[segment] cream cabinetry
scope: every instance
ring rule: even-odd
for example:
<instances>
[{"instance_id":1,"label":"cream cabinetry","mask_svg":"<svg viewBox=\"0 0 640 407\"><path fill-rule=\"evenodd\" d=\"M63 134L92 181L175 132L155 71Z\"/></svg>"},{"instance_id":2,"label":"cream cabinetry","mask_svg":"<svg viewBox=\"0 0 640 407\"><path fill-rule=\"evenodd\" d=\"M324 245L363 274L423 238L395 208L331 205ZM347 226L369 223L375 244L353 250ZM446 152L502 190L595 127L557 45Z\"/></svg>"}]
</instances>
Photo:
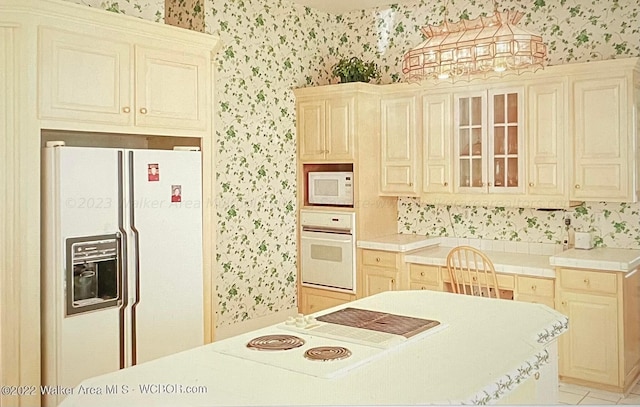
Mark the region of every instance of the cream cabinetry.
<instances>
[{"instance_id":1,"label":"cream cabinetry","mask_svg":"<svg viewBox=\"0 0 640 407\"><path fill-rule=\"evenodd\" d=\"M557 273L558 280L557 309L569 317L570 331L560 339L560 354L559 373L561 378L568 381L619 392L626 392L640 375L640 301L640 276L637 272L625 273L562 268Z\"/></svg>"},{"instance_id":2,"label":"cream cabinetry","mask_svg":"<svg viewBox=\"0 0 640 407\"><path fill-rule=\"evenodd\" d=\"M418 178L419 174L418 161L419 147L417 137L417 104L415 95L408 94L391 94L382 96L381 101L381 180L380 189L382 194L410 196L417 196L419 189Z\"/></svg>"},{"instance_id":3,"label":"cream cabinetry","mask_svg":"<svg viewBox=\"0 0 640 407\"><path fill-rule=\"evenodd\" d=\"M160 132L180 130L191 136L207 131L210 127L210 104L211 86L210 71L211 49L200 49L165 40L138 38L102 28L76 26L72 32L64 28L41 26L39 32L40 118L47 122L47 127L68 129L71 121L75 127L82 122L104 126L122 126L142 132L158 128Z\"/></svg>"},{"instance_id":4,"label":"cream cabinetry","mask_svg":"<svg viewBox=\"0 0 640 407\"><path fill-rule=\"evenodd\" d=\"M398 290L405 288L406 277L404 271L403 253L364 249L358 249L358 253L360 268L359 274L362 280L360 297L373 295L381 292Z\"/></svg>"},{"instance_id":5,"label":"cream cabinetry","mask_svg":"<svg viewBox=\"0 0 640 407\"><path fill-rule=\"evenodd\" d=\"M332 162L350 160L354 159L355 122L354 97L349 95L333 96L315 98L311 100L299 100L297 104L297 120L299 147L299 159L303 161L325 161Z\"/></svg>"},{"instance_id":6,"label":"cream cabinetry","mask_svg":"<svg viewBox=\"0 0 640 407\"><path fill-rule=\"evenodd\" d=\"M304 314L309 314L346 303L355 300L355 295L333 291L319 289L308 287L301 287L299 296L300 302L299 307L299 311Z\"/></svg>"},{"instance_id":7,"label":"cream cabinetry","mask_svg":"<svg viewBox=\"0 0 640 407\"><path fill-rule=\"evenodd\" d=\"M454 177L455 183L454 190L466 193L520 193L524 191L523 184L524 177L523 164L523 135L524 129L523 116L523 88L516 87L509 89L494 88L487 91L482 90L454 95Z\"/></svg>"},{"instance_id":8,"label":"cream cabinetry","mask_svg":"<svg viewBox=\"0 0 640 407\"><path fill-rule=\"evenodd\" d=\"M573 173L572 198L593 201L635 202L637 198L637 187L638 155L637 151L639 130L635 121L638 115L637 94L640 87L638 74L630 71L608 70L572 78L572 88L574 152L575 159Z\"/></svg>"},{"instance_id":9,"label":"cream cabinetry","mask_svg":"<svg viewBox=\"0 0 640 407\"><path fill-rule=\"evenodd\" d=\"M451 158L450 153L451 149L452 129L453 120L452 115L452 95L445 93L440 94L431 94L423 95L421 100L422 112L422 138L423 146L422 162L423 171L422 176L423 182L422 193L448 193L452 191L451 172Z\"/></svg>"},{"instance_id":10,"label":"cream cabinetry","mask_svg":"<svg viewBox=\"0 0 640 407\"><path fill-rule=\"evenodd\" d=\"M555 283L553 279L516 275L516 289L514 299L520 301L544 304L553 309L555 308L555 291L554 287Z\"/></svg>"},{"instance_id":11,"label":"cream cabinetry","mask_svg":"<svg viewBox=\"0 0 640 407\"><path fill-rule=\"evenodd\" d=\"M409 289L414 290L425 290L442 291L443 287L440 268L439 266L416 264L409 264Z\"/></svg>"},{"instance_id":12,"label":"cream cabinetry","mask_svg":"<svg viewBox=\"0 0 640 407\"><path fill-rule=\"evenodd\" d=\"M571 162L567 154L569 150L567 146L568 140L568 118L566 104L568 81L563 77L541 83L531 82L526 86L527 102L526 118L527 132L527 194L543 201L548 199L561 201L566 201L568 194L566 177L569 172Z\"/></svg>"}]
</instances>

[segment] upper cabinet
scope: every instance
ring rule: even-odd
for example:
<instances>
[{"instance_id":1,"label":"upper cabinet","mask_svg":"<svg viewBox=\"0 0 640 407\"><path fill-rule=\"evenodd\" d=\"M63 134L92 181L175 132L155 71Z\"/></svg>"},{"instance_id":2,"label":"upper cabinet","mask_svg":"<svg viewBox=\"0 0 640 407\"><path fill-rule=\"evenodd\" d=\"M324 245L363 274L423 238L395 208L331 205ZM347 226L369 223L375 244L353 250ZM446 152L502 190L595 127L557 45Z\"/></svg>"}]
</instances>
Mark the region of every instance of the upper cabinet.
<instances>
[{"instance_id":1,"label":"upper cabinet","mask_svg":"<svg viewBox=\"0 0 640 407\"><path fill-rule=\"evenodd\" d=\"M465 193L486 193L490 192L509 193L523 192L523 100L523 91L520 87L512 89L494 89L454 95L455 122L454 129L455 141L454 150L455 190Z\"/></svg>"},{"instance_id":2,"label":"upper cabinet","mask_svg":"<svg viewBox=\"0 0 640 407\"><path fill-rule=\"evenodd\" d=\"M417 136L418 129L416 116L417 110L416 95L384 95L381 100L381 175L381 182L380 189L382 194L417 196L419 191L418 178L419 173L418 164L419 150Z\"/></svg>"},{"instance_id":3,"label":"upper cabinet","mask_svg":"<svg viewBox=\"0 0 640 407\"><path fill-rule=\"evenodd\" d=\"M91 130L160 134L180 130L182 135L201 135L210 130L211 113L210 104L212 91L211 74L211 47L188 46L181 42L169 40L170 36L150 39L104 28L91 28L75 25L72 32L63 27L39 26L39 116L48 128L74 129L79 126Z\"/></svg>"},{"instance_id":4,"label":"upper cabinet","mask_svg":"<svg viewBox=\"0 0 640 407\"><path fill-rule=\"evenodd\" d=\"M574 155L573 182L571 186L571 196L577 200L597 200L623 202L631 202L637 200L638 130L636 122L638 114L637 94L639 85L638 78L633 76L630 71L624 72L609 71L573 77L572 84Z\"/></svg>"},{"instance_id":5,"label":"upper cabinet","mask_svg":"<svg viewBox=\"0 0 640 407\"><path fill-rule=\"evenodd\" d=\"M330 95L316 99L302 100L297 103L297 122L299 146L299 158L303 161L319 161L336 162L353 160L354 156L355 119L355 100L353 96Z\"/></svg>"},{"instance_id":6,"label":"upper cabinet","mask_svg":"<svg viewBox=\"0 0 640 407\"><path fill-rule=\"evenodd\" d=\"M430 94L422 96L422 140L423 144L422 159L423 172L422 176L423 182L422 191L426 193L447 193L452 191L451 172L451 146L453 121L452 116L452 96L446 93L441 94Z\"/></svg>"}]
</instances>

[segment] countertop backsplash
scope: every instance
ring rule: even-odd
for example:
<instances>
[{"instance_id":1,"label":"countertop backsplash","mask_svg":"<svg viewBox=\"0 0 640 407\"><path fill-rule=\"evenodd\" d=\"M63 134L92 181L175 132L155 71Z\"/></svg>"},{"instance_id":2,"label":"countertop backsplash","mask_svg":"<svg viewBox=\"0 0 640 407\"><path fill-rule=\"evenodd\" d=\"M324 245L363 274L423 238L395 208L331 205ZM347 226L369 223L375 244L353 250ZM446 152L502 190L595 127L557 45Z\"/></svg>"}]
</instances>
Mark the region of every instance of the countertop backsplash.
<instances>
[{"instance_id":1,"label":"countertop backsplash","mask_svg":"<svg viewBox=\"0 0 640 407\"><path fill-rule=\"evenodd\" d=\"M564 220L567 213L571 215L571 228L575 231L594 231L596 247L640 249L640 203L618 203L588 202L570 209L552 211L521 208L433 205L420 202L418 198L400 198L398 202L398 232L451 238L463 242L477 243L490 240L504 242L495 245L513 245L509 242L529 243L526 247L537 252L542 248L546 254L553 254L562 249L567 232ZM521 245L519 250L524 250L525 245ZM544 244L539 247L536 243Z\"/></svg>"}]
</instances>

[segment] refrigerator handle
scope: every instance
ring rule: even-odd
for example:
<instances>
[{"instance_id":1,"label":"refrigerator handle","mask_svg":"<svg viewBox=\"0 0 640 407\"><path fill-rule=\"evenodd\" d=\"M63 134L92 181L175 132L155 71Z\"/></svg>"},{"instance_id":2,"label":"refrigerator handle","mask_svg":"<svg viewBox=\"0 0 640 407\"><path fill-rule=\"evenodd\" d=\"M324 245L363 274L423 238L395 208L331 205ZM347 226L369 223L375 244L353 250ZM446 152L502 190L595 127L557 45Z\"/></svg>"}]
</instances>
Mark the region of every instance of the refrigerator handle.
<instances>
[{"instance_id":1,"label":"refrigerator handle","mask_svg":"<svg viewBox=\"0 0 640 407\"><path fill-rule=\"evenodd\" d=\"M136 314L136 308L140 301L140 272L139 249L139 232L135 224L135 197L134 193L135 189L134 176L134 155L133 151L129 151L128 163L129 165L128 175L129 179L129 200L130 198L129 210L130 228L133 235L133 246L134 266L133 275L135 283L134 292L134 298L131 307L131 341L132 365L137 365Z\"/></svg>"},{"instance_id":2,"label":"refrigerator handle","mask_svg":"<svg viewBox=\"0 0 640 407\"><path fill-rule=\"evenodd\" d=\"M119 345L120 367L122 369L126 367L126 312L128 305L128 276L127 235L124 223L124 209L123 205L124 199L124 159L122 151L118 151L118 226L119 230L117 237L119 245L118 261L120 281L119 330Z\"/></svg>"}]
</instances>

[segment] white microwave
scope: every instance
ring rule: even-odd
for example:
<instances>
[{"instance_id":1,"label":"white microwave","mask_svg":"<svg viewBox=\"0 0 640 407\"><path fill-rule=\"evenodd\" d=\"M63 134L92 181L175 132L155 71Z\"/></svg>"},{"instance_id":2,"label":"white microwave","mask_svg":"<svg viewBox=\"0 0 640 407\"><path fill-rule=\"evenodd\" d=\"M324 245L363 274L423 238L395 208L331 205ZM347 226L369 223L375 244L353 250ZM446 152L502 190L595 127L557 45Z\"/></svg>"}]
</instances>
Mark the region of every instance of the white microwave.
<instances>
[{"instance_id":1,"label":"white microwave","mask_svg":"<svg viewBox=\"0 0 640 407\"><path fill-rule=\"evenodd\" d=\"M308 202L311 204L337 205L353 205L353 172L308 172Z\"/></svg>"}]
</instances>

